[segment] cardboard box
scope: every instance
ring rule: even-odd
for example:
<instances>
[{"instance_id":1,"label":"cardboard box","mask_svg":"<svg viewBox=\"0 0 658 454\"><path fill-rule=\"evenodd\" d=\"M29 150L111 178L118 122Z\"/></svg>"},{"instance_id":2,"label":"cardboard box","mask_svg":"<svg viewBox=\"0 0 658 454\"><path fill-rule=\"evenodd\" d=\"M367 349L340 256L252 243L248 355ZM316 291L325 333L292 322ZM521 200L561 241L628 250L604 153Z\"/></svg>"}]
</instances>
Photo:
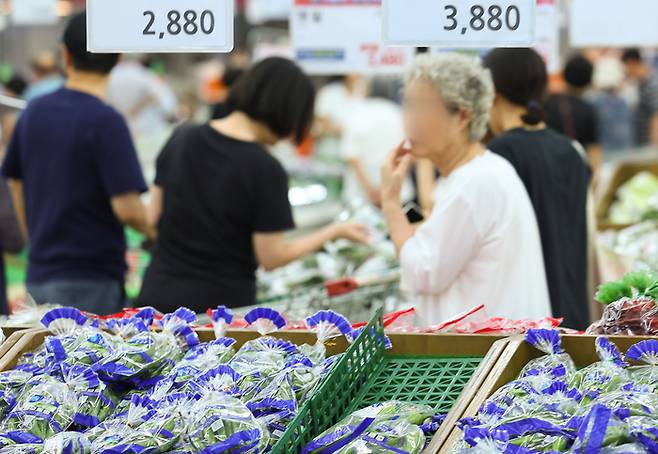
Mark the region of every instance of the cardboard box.
<instances>
[{"instance_id":1,"label":"cardboard box","mask_svg":"<svg viewBox=\"0 0 658 454\"><path fill-rule=\"evenodd\" d=\"M621 230L628 227L633 224L614 224L610 223L608 214L611 206L616 199L616 195L619 188L637 174L645 171L650 172L658 176L658 161L650 161L648 162L627 162L621 163L616 167L609 185L602 198L598 204L596 213L597 221L597 227L599 231L610 230Z\"/></svg>"},{"instance_id":2,"label":"cardboard box","mask_svg":"<svg viewBox=\"0 0 658 454\"><path fill-rule=\"evenodd\" d=\"M517 336L510 339L504 352L500 355L498 360L464 412L462 417L475 417L482 406L496 391L506 384L516 379L524 367L531 360L543 356L543 353L526 343L523 336ZM563 349L570 354L578 368L583 368L600 360L596 353L595 344L596 336L566 336L561 336ZM450 453L463 438L461 430L454 425L445 442L437 452L444 454ZM610 340L617 345L622 352L626 352L630 347L641 341L656 338L644 337L611 337Z\"/></svg>"},{"instance_id":3,"label":"cardboard box","mask_svg":"<svg viewBox=\"0 0 658 454\"><path fill-rule=\"evenodd\" d=\"M458 400L454 404L444 424L432 440L425 452L431 454L439 452L440 447L445 443L457 421L461 418L501 357L506 351L508 340L498 336L466 335L390 334L393 348L386 353L393 356L424 356L483 357L482 362L467 384ZM23 332L0 359L0 372L14 368L22 354L33 350L42 345L46 336L50 335L49 331L40 328ZM298 345L316 343L316 334L306 331L281 331L272 336L292 342ZM237 340L236 349L248 341L259 337L258 333L248 330L229 330L226 335ZM327 345L328 354L333 355L344 352L349 347L344 338L340 337ZM197 333L201 342L212 341L215 337L213 329L198 329Z\"/></svg>"}]
</instances>

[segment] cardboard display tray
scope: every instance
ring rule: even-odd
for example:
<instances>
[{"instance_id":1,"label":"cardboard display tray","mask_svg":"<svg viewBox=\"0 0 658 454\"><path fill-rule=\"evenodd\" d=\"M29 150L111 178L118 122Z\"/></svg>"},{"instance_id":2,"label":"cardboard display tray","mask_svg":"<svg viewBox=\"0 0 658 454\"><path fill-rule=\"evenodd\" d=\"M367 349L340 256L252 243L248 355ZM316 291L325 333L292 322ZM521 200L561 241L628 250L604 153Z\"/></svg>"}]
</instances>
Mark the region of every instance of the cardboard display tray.
<instances>
[{"instance_id":1,"label":"cardboard display tray","mask_svg":"<svg viewBox=\"0 0 658 454\"><path fill-rule=\"evenodd\" d=\"M611 206L616 199L616 193L621 186L640 172L647 171L658 176L658 161L649 161L647 162L625 162L621 163L615 168L614 173L605 193L599 203L596 211L597 225L598 231L611 230L621 230L630 226L632 224L613 224L609 222L608 214Z\"/></svg>"},{"instance_id":2,"label":"cardboard display tray","mask_svg":"<svg viewBox=\"0 0 658 454\"><path fill-rule=\"evenodd\" d=\"M482 360L473 375L464 387L463 391L452 407L444 424L434 437L425 452L430 453L437 453L450 435L457 422L463 415L501 357L507 350L508 340L499 336L466 335L389 334L393 348L386 353L393 358L397 356L432 357L442 356L451 357L480 357ZM0 358L0 371L8 370L14 367L22 355L39 347L50 333L47 329L38 328L15 333L14 341ZM310 344L316 342L316 334L306 331L281 331L271 335L300 345L306 343ZM259 333L249 330L229 330L226 335L237 340L236 349L248 341L259 337ZM347 341L341 337L327 344L328 355L333 355L345 352L348 347ZM201 342L213 341L215 337L213 329L196 329Z\"/></svg>"},{"instance_id":3,"label":"cardboard display tray","mask_svg":"<svg viewBox=\"0 0 658 454\"><path fill-rule=\"evenodd\" d=\"M516 379L524 367L531 360L543 356L543 353L526 343L523 336L517 336L510 338L504 351L476 393L463 413L461 417L475 417L482 406L496 391L506 384ZM596 353L595 344L596 336L583 336L561 335L563 349L571 356L578 368L585 367L600 360ZM437 452L444 454L450 453L462 439L462 432L455 425ZM610 340L617 345L622 352L626 352L633 345L644 340L656 338L644 337L622 337L608 336Z\"/></svg>"}]
</instances>

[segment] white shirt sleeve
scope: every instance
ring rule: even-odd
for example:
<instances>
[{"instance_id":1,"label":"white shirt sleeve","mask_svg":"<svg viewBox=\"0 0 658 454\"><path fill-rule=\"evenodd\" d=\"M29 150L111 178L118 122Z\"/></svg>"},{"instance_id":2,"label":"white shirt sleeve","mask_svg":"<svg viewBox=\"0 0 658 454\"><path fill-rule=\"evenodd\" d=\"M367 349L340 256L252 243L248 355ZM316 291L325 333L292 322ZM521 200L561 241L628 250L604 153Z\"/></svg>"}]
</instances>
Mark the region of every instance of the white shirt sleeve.
<instances>
[{"instance_id":1,"label":"white shirt sleeve","mask_svg":"<svg viewBox=\"0 0 658 454\"><path fill-rule=\"evenodd\" d=\"M405 287L419 294L439 294L447 290L480 249L482 238L476 224L477 219L472 207L460 197L456 196L447 199L437 200L437 204L430 217L402 247L400 259L403 280Z\"/></svg>"}]
</instances>

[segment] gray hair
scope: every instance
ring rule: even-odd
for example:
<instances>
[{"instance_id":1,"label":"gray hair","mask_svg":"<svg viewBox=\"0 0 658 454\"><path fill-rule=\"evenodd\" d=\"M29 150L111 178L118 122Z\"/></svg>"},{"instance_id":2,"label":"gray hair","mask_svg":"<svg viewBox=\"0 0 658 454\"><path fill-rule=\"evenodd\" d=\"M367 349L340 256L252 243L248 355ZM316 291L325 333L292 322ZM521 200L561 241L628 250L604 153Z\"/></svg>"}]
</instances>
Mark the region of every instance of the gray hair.
<instances>
[{"instance_id":1,"label":"gray hair","mask_svg":"<svg viewBox=\"0 0 658 454\"><path fill-rule=\"evenodd\" d=\"M425 54L416 57L405 78L406 86L414 81L421 80L431 83L440 94L447 105L451 108L470 112L472 117L469 129L469 137L472 142L481 141L486 134L495 92L490 70L485 69L476 58L454 53L447 53L434 56Z\"/></svg>"}]
</instances>

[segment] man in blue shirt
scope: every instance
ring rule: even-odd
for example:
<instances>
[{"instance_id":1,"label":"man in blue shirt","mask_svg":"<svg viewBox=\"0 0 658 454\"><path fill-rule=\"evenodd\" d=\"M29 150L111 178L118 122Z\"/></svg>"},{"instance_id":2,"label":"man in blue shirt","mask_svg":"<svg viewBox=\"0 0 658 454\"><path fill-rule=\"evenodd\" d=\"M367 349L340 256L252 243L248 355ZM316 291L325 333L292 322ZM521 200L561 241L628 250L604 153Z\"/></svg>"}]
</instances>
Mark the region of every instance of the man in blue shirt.
<instances>
[{"instance_id":1,"label":"man in blue shirt","mask_svg":"<svg viewBox=\"0 0 658 454\"><path fill-rule=\"evenodd\" d=\"M28 235L30 246L27 288L37 302L71 305L83 310L101 314L116 312L122 307L124 276L126 271L124 225L128 225L152 237L146 218L146 210L139 197L146 187L127 125L121 115L103 101L109 73L119 60L119 54L92 54L87 52L86 19L85 12L72 18L64 34L65 57L67 81L62 89L34 100L23 113L17 125L2 168L2 174L9 179L17 215Z\"/></svg>"}]
</instances>

